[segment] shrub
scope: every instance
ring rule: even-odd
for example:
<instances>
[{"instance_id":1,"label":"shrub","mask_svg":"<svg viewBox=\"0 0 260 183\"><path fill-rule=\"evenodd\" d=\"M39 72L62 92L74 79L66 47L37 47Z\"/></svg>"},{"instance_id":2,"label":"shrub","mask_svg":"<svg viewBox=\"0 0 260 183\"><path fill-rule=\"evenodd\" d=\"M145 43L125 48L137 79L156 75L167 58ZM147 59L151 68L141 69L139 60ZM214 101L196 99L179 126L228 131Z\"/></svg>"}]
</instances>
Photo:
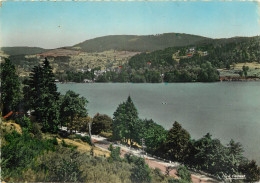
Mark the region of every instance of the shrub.
<instances>
[{"instance_id":1,"label":"shrub","mask_svg":"<svg viewBox=\"0 0 260 183\"><path fill-rule=\"evenodd\" d=\"M135 163L136 166L131 170L132 174L131 175L131 180L134 182L140 183L145 182L151 182L150 170L148 166L147 164L146 166L144 159L142 158L138 158L136 162Z\"/></svg>"},{"instance_id":2,"label":"shrub","mask_svg":"<svg viewBox=\"0 0 260 183\"><path fill-rule=\"evenodd\" d=\"M185 166L180 166L177 170L177 176L178 176L183 180L187 182L191 182L191 174Z\"/></svg>"},{"instance_id":3,"label":"shrub","mask_svg":"<svg viewBox=\"0 0 260 183\"><path fill-rule=\"evenodd\" d=\"M27 128L28 128L29 131L32 131L32 124L29 118L24 115L23 117L19 118L18 118L14 121L22 127Z\"/></svg>"},{"instance_id":4,"label":"shrub","mask_svg":"<svg viewBox=\"0 0 260 183\"><path fill-rule=\"evenodd\" d=\"M120 147L113 148L112 144L110 144L109 148L107 149L111 151L111 153L109 159L110 162L117 161L121 161L120 154Z\"/></svg>"},{"instance_id":5,"label":"shrub","mask_svg":"<svg viewBox=\"0 0 260 183\"><path fill-rule=\"evenodd\" d=\"M245 174L246 178L246 181L251 182L256 182L260 180L260 167L258 167L256 161L254 160L250 160L252 161L245 162L239 166L239 170L244 174Z\"/></svg>"},{"instance_id":6,"label":"shrub","mask_svg":"<svg viewBox=\"0 0 260 183\"><path fill-rule=\"evenodd\" d=\"M89 136L85 136L80 138L83 142L87 142L88 144L92 145L91 141Z\"/></svg>"},{"instance_id":7,"label":"shrub","mask_svg":"<svg viewBox=\"0 0 260 183\"><path fill-rule=\"evenodd\" d=\"M56 138L52 138L54 139L48 139L47 141L53 144L54 145L58 145L58 142Z\"/></svg>"},{"instance_id":8,"label":"shrub","mask_svg":"<svg viewBox=\"0 0 260 183\"><path fill-rule=\"evenodd\" d=\"M97 113L94 117L93 120L92 124L92 128L91 130L93 134L100 134L102 131L107 132L111 131L112 129L112 120L108 115L102 114Z\"/></svg>"},{"instance_id":9,"label":"shrub","mask_svg":"<svg viewBox=\"0 0 260 183\"><path fill-rule=\"evenodd\" d=\"M21 178L22 174L22 171L30 167L35 164L34 160L38 155L42 154L42 152L51 150L52 151L56 150L55 149L55 145L47 140L41 140L33 138L32 137L28 130L29 129L23 128L23 134L21 135L14 131L10 134L5 135L5 140L7 141L7 145L4 145L1 149L1 157L2 177L4 178L6 177Z\"/></svg>"},{"instance_id":10,"label":"shrub","mask_svg":"<svg viewBox=\"0 0 260 183\"><path fill-rule=\"evenodd\" d=\"M79 152L69 149L63 147L59 147L58 149L57 147L57 152L51 152L47 153L39 158L38 160L39 166L37 167L39 171L46 170L47 170L46 181L51 182L82 182L84 181L84 177L82 175L82 170L80 170L81 162L78 158L80 156Z\"/></svg>"},{"instance_id":11,"label":"shrub","mask_svg":"<svg viewBox=\"0 0 260 183\"><path fill-rule=\"evenodd\" d=\"M143 182L151 182L152 178L150 174L151 171L149 167L145 164L145 160L143 158L135 156L128 154L126 154L125 157L125 161L129 162L127 163L133 163L135 166L132 168L131 172L131 180L134 182L140 183Z\"/></svg>"},{"instance_id":12,"label":"shrub","mask_svg":"<svg viewBox=\"0 0 260 183\"><path fill-rule=\"evenodd\" d=\"M78 147L76 146L70 145L68 144L63 140L62 140L61 144L63 147L70 148L73 150L74 150Z\"/></svg>"}]
</instances>

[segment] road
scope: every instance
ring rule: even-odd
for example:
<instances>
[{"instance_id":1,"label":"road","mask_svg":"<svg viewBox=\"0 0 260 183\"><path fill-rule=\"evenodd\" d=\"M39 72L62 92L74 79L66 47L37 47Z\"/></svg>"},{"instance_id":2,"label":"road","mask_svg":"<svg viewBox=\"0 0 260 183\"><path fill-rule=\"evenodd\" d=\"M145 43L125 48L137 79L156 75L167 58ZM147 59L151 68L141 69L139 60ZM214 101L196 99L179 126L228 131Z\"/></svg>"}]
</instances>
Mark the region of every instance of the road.
<instances>
[{"instance_id":1,"label":"road","mask_svg":"<svg viewBox=\"0 0 260 183\"><path fill-rule=\"evenodd\" d=\"M166 172L166 168L170 166L173 168L169 173L170 176L177 177L177 168L181 165L177 162L168 162L165 160L161 160L150 155L146 154L144 154L142 150L138 149L131 148L120 144L113 144L106 139L106 138L94 135L92 135L92 138L96 146L100 148L105 149L107 150L110 144L111 144L115 147L120 147L121 151L121 156L123 157L125 153L130 153L134 155L139 157L143 157L148 165L149 165L149 167L154 169L157 168L161 170L164 175ZM193 172L191 174L192 182L195 183L216 183L220 181L218 181L209 177Z\"/></svg>"},{"instance_id":2,"label":"road","mask_svg":"<svg viewBox=\"0 0 260 183\"><path fill-rule=\"evenodd\" d=\"M169 175L176 178L177 176L177 168L181 165L177 162L172 162L164 160L158 157L153 157L143 152L142 150L138 149L131 148L121 144L115 144L111 142L110 142L104 137L103 137L96 135L92 135L92 140L94 143L96 147L107 150L111 143L114 147L120 147L121 153L121 157L123 157L125 153L130 153L136 156L144 158L149 167L154 169L156 168L160 169L162 173L166 174L166 168L170 166L171 168L172 166L171 172L170 170ZM220 182L216 180L211 178L204 175L193 172L191 172L191 176L192 180L193 183L215 183ZM83 136L87 136L89 134L85 133L76 132L76 134ZM61 129L67 131L66 127L62 127Z\"/></svg>"}]
</instances>

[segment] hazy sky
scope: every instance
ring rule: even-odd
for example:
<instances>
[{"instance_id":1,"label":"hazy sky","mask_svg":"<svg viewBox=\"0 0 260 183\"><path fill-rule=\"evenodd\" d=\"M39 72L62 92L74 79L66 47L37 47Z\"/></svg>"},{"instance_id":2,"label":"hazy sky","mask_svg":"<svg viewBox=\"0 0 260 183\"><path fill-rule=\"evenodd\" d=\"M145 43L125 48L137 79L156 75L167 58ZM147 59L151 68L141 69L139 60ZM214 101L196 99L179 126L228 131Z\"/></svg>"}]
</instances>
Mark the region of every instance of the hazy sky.
<instances>
[{"instance_id":1,"label":"hazy sky","mask_svg":"<svg viewBox=\"0 0 260 183\"><path fill-rule=\"evenodd\" d=\"M114 35L118 34L123 35L144 35L171 32L186 33L200 35L213 38L220 38L238 36L251 36L260 35L259 9L257 2L215 2L175 2L171 1L159 2L95 2L2 2L2 6L0 9L0 42L1 46L37 46L45 48L53 48L63 46L70 46L83 41L89 39L106 35Z\"/></svg>"}]
</instances>

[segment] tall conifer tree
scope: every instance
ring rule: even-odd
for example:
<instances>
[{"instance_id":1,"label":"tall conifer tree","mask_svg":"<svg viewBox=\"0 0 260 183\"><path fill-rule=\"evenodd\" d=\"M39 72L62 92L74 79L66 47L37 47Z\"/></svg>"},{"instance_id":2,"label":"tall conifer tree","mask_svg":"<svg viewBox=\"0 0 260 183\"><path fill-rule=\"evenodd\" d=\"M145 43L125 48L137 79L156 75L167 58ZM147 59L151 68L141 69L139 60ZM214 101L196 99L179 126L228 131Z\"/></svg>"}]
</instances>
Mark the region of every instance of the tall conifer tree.
<instances>
[{"instance_id":1,"label":"tall conifer tree","mask_svg":"<svg viewBox=\"0 0 260 183\"><path fill-rule=\"evenodd\" d=\"M7 114L12 111L16 111L18 110L17 108L20 98L20 93L19 95L20 89L20 85L19 81L18 76L16 73L16 71L15 67L11 62L9 59L5 59L5 62L1 64L1 106L2 114L3 116Z\"/></svg>"},{"instance_id":2,"label":"tall conifer tree","mask_svg":"<svg viewBox=\"0 0 260 183\"><path fill-rule=\"evenodd\" d=\"M59 120L59 108L58 104L59 94L57 91L57 89L53 72L48 60L46 57L44 63L40 66L36 66L33 68L29 83L30 91L29 90L30 96L30 101L31 107L35 112L36 117L37 121L41 122L43 126L43 130L45 131L56 132L58 128Z\"/></svg>"}]
</instances>

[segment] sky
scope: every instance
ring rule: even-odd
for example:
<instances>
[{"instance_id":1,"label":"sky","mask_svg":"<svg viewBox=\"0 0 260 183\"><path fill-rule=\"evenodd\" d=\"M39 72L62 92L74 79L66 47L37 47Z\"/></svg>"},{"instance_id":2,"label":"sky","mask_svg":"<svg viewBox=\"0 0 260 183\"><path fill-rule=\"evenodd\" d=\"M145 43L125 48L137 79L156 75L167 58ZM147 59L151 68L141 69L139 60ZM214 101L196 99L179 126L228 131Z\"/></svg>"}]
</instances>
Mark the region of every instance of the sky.
<instances>
[{"instance_id":1,"label":"sky","mask_svg":"<svg viewBox=\"0 0 260 183\"><path fill-rule=\"evenodd\" d=\"M86 40L107 35L145 35L166 33L171 32L193 34L213 38L226 38L238 36L253 36L260 35L260 21L259 8L257 2L247 1L202 1L198 2L190 1L167 1L161 2L157 1L144 1L114 2L116 1L104 2L83 1L55 2L26 1L20 2L8 1L2 3L0 10L0 46L35 46L45 48L55 48L65 46L70 46Z\"/></svg>"}]
</instances>

